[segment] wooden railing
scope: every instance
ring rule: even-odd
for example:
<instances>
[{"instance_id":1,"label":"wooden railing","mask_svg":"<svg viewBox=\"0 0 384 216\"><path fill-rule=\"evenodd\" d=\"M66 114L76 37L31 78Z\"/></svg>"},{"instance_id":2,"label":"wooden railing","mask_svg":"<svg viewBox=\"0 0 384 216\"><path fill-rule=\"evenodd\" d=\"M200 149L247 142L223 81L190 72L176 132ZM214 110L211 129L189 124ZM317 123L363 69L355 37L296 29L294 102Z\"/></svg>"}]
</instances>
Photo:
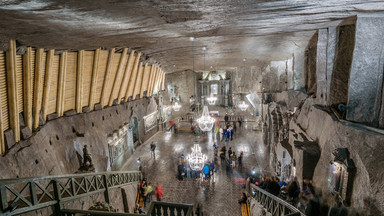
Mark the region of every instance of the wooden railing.
<instances>
[{"instance_id":1,"label":"wooden railing","mask_svg":"<svg viewBox=\"0 0 384 216\"><path fill-rule=\"evenodd\" d=\"M168 203L164 202L159 202L153 201L150 205L148 211L143 215L152 216L193 216L193 205L187 204ZM103 211L78 210L66 209L61 210L62 216L73 216L77 215L96 216L133 216L142 215L144 214L123 213L101 212Z\"/></svg>"},{"instance_id":2,"label":"wooden railing","mask_svg":"<svg viewBox=\"0 0 384 216\"><path fill-rule=\"evenodd\" d=\"M109 189L119 187L130 184L138 184L141 180L141 172L137 171L128 171L126 172L107 172L83 174L66 175L58 176L52 176L33 178L11 179L0 180L0 215L13 215L20 214L34 210L51 206L55 206L56 215L60 214L61 207L63 202L67 202L94 194L103 192L106 202L109 203Z\"/></svg>"},{"instance_id":3,"label":"wooden railing","mask_svg":"<svg viewBox=\"0 0 384 216\"><path fill-rule=\"evenodd\" d=\"M250 185L250 189L249 193L251 197L252 197L263 206L266 210L267 211L273 215L271 216L288 216L286 215L294 216L292 215L299 216L306 216L296 208L287 202L275 196L260 188L255 185Z\"/></svg>"}]
</instances>

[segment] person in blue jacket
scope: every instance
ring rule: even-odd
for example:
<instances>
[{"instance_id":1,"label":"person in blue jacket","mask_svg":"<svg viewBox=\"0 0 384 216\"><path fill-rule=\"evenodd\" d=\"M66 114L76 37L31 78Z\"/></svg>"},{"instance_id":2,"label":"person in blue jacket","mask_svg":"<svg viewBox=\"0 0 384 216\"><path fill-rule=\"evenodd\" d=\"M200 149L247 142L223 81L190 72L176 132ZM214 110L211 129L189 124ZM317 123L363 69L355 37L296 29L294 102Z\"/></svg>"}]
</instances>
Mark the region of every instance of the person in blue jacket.
<instances>
[{"instance_id":1,"label":"person in blue jacket","mask_svg":"<svg viewBox=\"0 0 384 216\"><path fill-rule=\"evenodd\" d=\"M203 168L203 170L202 171L205 176L205 180L208 180L210 171L209 165L207 163Z\"/></svg>"}]
</instances>

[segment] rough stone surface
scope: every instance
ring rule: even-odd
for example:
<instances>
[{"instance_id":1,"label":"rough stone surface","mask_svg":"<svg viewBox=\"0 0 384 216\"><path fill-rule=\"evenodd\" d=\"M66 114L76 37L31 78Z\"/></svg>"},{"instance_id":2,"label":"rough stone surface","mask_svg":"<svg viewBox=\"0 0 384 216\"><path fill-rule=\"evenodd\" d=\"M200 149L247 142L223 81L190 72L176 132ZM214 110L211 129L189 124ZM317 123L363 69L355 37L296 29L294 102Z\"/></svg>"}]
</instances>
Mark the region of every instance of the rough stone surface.
<instances>
[{"instance_id":1,"label":"rough stone surface","mask_svg":"<svg viewBox=\"0 0 384 216\"><path fill-rule=\"evenodd\" d=\"M351 67L348 96L348 105L347 119L353 121L367 124L376 127L378 126L381 113L380 113L382 97L384 54L384 47L377 44L384 44L384 41L382 35L384 35L384 17L358 17L356 27L356 41L353 53L353 59Z\"/></svg>"},{"instance_id":2,"label":"rough stone surface","mask_svg":"<svg viewBox=\"0 0 384 216\"><path fill-rule=\"evenodd\" d=\"M87 113L91 111L89 106L85 107L83 107L82 110L83 113Z\"/></svg>"},{"instance_id":3,"label":"rough stone surface","mask_svg":"<svg viewBox=\"0 0 384 216\"><path fill-rule=\"evenodd\" d=\"M102 105L100 104L95 104L94 109L96 111L97 111L102 109Z\"/></svg>"},{"instance_id":4,"label":"rough stone surface","mask_svg":"<svg viewBox=\"0 0 384 216\"><path fill-rule=\"evenodd\" d=\"M148 58L153 62L160 62L166 71L181 71L192 68L192 51L191 42L187 39L191 36L196 37L195 45L195 68L201 70L203 66L203 56L202 45L207 45L206 62L211 62L215 67L226 69L243 65L241 59L246 57L251 65L257 65L259 59L267 61L288 59L298 49L302 49L312 35L314 30L330 26L337 26L342 19L372 12L381 13L384 9L381 1L373 1L357 0L351 1L343 0L339 1L325 0L321 2L284 0L280 1L259 0L255 2L229 1L188 2L181 2L177 0L143 1L120 1L105 5L103 1L90 0L65 2L57 1L32 2L27 4L22 0L5 1L0 4L1 16L0 28L5 29L0 38L0 50L6 50L9 38L16 38L21 45L27 46L42 47L49 49L95 49L99 47L109 48L116 47L130 47L144 53L144 58ZM63 21L62 16L67 17Z\"/></svg>"},{"instance_id":5,"label":"rough stone surface","mask_svg":"<svg viewBox=\"0 0 384 216\"><path fill-rule=\"evenodd\" d=\"M51 121L58 118L58 117L57 113L53 113L48 115L47 116L47 121Z\"/></svg>"},{"instance_id":6,"label":"rough stone surface","mask_svg":"<svg viewBox=\"0 0 384 216\"><path fill-rule=\"evenodd\" d=\"M348 84L347 80L349 80L354 47L355 39L355 31L356 27L353 23L353 25L347 25L339 27L336 32L337 42L337 48L335 54L334 64L330 86L330 105L347 104L348 98Z\"/></svg>"},{"instance_id":7,"label":"rough stone surface","mask_svg":"<svg viewBox=\"0 0 384 216\"><path fill-rule=\"evenodd\" d=\"M77 114L76 110L71 110L64 112L64 116L69 117L67 116L72 116Z\"/></svg>"},{"instance_id":8,"label":"rough stone surface","mask_svg":"<svg viewBox=\"0 0 384 216\"><path fill-rule=\"evenodd\" d=\"M4 139L5 145L5 149L8 149L12 147L15 143L14 134L13 135L13 130L9 129L8 130L4 132Z\"/></svg>"},{"instance_id":9,"label":"rough stone surface","mask_svg":"<svg viewBox=\"0 0 384 216\"><path fill-rule=\"evenodd\" d=\"M107 135L111 134L121 126L130 122L132 116L137 117L139 128L139 139L143 142L157 132L156 128L144 134L144 127L143 116L153 112L156 107L155 100L152 98L134 101L116 106L106 108L101 110L58 119L47 122L39 131L27 140L17 143L7 154L0 158L1 179L21 177L43 176L69 174L74 173L79 169L80 165L79 157L81 158L83 145L88 145L94 163L95 171L104 171L111 170L112 168L109 164L109 154L107 142ZM7 142L8 148L14 144L12 132L6 132L5 135ZM112 169L119 169L120 165L117 162Z\"/></svg>"},{"instance_id":10,"label":"rough stone surface","mask_svg":"<svg viewBox=\"0 0 384 216\"><path fill-rule=\"evenodd\" d=\"M373 131L368 130L359 124L339 122L325 111L315 108L312 99L307 99L301 108L296 120L291 123L291 128L297 133L301 131L305 136L312 140L317 140L321 150L321 155L318 163L315 169L313 179L314 185L321 188L323 192L323 196L327 198L331 197L328 187L328 181L329 163L333 158L332 151L338 148L348 148L350 155L356 166L357 172L354 181L352 196L352 206L369 212L376 208L384 213L384 195L380 188L384 187L383 179L384 177L384 160L378 160L384 152L380 146L384 141L384 135ZM291 133L290 138L291 145L293 146L292 142L297 139Z\"/></svg>"},{"instance_id":11,"label":"rough stone surface","mask_svg":"<svg viewBox=\"0 0 384 216\"><path fill-rule=\"evenodd\" d=\"M28 138L32 135L32 131L31 130L28 126L23 126L25 127L22 127L20 131L21 135L21 139L24 140Z\"/></svg>"}]
</instances>

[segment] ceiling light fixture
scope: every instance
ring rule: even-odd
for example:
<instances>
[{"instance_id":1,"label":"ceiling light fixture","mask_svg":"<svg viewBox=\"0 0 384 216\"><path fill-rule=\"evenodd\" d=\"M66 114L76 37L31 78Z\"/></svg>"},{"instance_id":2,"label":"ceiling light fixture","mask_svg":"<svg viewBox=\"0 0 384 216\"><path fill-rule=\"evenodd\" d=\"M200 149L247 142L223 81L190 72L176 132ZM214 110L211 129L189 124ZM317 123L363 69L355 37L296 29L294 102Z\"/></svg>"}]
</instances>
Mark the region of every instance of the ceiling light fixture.
<instances>
[{"instance_id":1,"label":"ceiling light fixture","mask_svg":"<svg viewBox=\"0 0 384 216\"><path fill-rule=\"evenodd\" d=\"M201 149L198 143L195 143L193 148L192 149L192 153L186 157L189 162L191 169L195 171L201 171L205 162L206 160L207 162L207 156L204 154L202 154Z\"/></svg>"},{"instance_id":2,"label":"ceiling light fixture","mask_svg":"<svg viewBox=\"0 0 384 216\"><path fill-rule=\"evenodd\" d=\"M202 131L211 131L215 121L215 118L214 118L209 115L208 106L204 106L202 116L196 120L199 126Z\"/></svg>"}]
</instances>

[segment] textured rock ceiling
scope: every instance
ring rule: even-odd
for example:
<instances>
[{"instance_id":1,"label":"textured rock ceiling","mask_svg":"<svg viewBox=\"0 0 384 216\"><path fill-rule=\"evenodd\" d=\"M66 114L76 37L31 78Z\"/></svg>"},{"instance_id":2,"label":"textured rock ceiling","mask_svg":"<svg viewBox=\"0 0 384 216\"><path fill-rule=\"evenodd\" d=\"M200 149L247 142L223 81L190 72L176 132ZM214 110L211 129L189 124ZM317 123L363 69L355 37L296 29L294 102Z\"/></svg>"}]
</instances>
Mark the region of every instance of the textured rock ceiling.
<instances>
[{"instance_id":1,"label":"textured rock ceiling","mask_svg":"<svg viewBox=\"0 0 384 216\"><path fill-rule=\"evenodd\" d=\"M338 25L343 19L357 15L382 16L384 9L384 1L354 0L326 0L318 1L296 0L282 0L278 1L258 0L251 1L221 0L186 1L178 0L129 1L119 0L72 0L66 1L32 0L2 0L0 4L0 49L5 50L9 39L17 39L20 44L29 46L60 49L94 49L98 47L108 48L115 47L128 47L133 48L144 53L146 58L154 62L159 62L166 71L172 71L192 68L192 44L188 37L197 37L194 43L195 53L195 70L203 70L203 56L202 45L207 45L206 58L206 70L212 65L216 69L226 69L243 65L242 59L247 58L246 65L254 65L264 61L284 59L289 58L295 50L299 49L303 50L314 30L319 28Z\"/></svg>"}]
</instances>

